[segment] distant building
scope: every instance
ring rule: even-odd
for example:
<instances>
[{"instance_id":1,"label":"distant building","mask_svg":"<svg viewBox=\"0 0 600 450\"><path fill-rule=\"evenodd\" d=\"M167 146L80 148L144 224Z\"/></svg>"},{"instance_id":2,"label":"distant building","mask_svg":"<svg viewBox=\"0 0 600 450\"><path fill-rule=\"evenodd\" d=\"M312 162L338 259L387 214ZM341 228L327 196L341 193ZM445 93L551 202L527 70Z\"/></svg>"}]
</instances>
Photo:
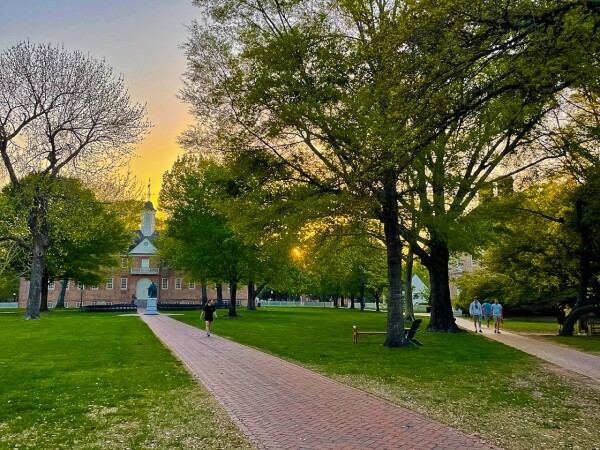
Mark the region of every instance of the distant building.
<instances>
[{"instance_id":1,"label":"distant building","mask_svg":"<svg viewBox=\"0 0 600 450\"><path fill-rule=\"evenodd\" d=\"M65 294L65 307L70 308L92 305L105 305L136 302L138 306L146 307L148 285L153 281L158 285L158 302L173 303L199 303L201 299L201 285L196 281L187 279L182 272L174 270L158 259L155 241L157 236L156 225L156 211L151 201L147 201L141 216L141 228L136 231L137 237L127 253L122 254L120 268L109 275L104 283L97 286L86 286L74 280L69 280ZM55 307L62 286L62 282L50 282L48 292L48 307ZM21 279L19 293L19 307L26 308L29 291L29 280ZM237 300L247 304L247 290L237 291ZM208 288L208 299L216 299L216 289ZM223 285L223 299L227 301L230 297L228 287Z\"/></svg>"},{"instance_id":2,"label":"distant building","mask_svg":"<svg viewBox=\"0 0 600 450\"><path fill-rule=\"evenodd\" d=\"M460 255L452 259L449 264L450 293L450 298L453 299L457 296L459 292L457 287L452 281L459 277L464 273L471 273L479 268L479 264L473 256L469 254L460 254Z\"/></svg>"}]
</instances>

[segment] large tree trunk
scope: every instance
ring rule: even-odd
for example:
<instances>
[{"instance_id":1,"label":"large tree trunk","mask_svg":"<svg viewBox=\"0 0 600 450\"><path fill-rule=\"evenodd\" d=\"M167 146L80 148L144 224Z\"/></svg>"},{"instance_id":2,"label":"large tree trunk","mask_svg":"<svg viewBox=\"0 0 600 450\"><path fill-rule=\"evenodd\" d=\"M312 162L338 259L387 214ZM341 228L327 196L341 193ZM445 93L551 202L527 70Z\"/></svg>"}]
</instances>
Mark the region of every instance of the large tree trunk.
<instances>
[{"instance_id":1,"label":"large tree trunk","mask_svg":"<svg viewBox=\"0 0 600 450\"><path fill-rule=\"evenodd\" d=\"M406 319L410 321L414 321L413 294L412 282L414 255L410 244L406 258L405 277L405 290L404 288L405 295Z\"/></svg>"},{"instance_id":2,"label":"large tree trunk","mask_svg":"<svg viewBox=\"0 0 600 450\"><path fill-rule=\"evenodd\" d=\"M247 305L247 309L248 311L252 311L256 310L256 306L254 288L254 284L251 280L248 284L247 289L247 298L248 296Z\"/></svg>"},{"instance_id":3,"label":"large tree trunk","mask_svg":"<svg viewBox=\"0 0 600 450\"><path fill-rule=\"evenodd\" d=\"M427 331L448 332L461 332L456 324L452 309L450 297L448 263L449 265L449 251L446 243L439 240L432 236L430 243L430 258L428 262L428 269L430 277L431 291L431 317Z\"/></svg>"},{"instance_id":4,"label":"large tree trunk","mask_svg":"<svg viewBox=\"0 0 600 450\"><path fill-rule=\"evenodd\" d=\"M600 317L600 305L586 305L575 309L567 316L562 332L559 334L562 336L573 336L574 332L574 327L580 317L590 313L594 313L598 317Z\"/></svg>"},{"instance_id":5,"label":"large tree trunk","mask_svg":"<svg viewBox=\"0 0 600 450\"><path fill-rule=\"evenodd\" d=\"M68 277L67 279L63 279L61 283L61 287L55 308L64 308L64 301L66 293L66 290L68 282Z\"/></svg>"},{"instance_id":6,"label":"large tree trunk","mask_svg":"<svg viewBox=\"0 0 600 450\"><path fill-rule=\"evenodd\" d=\"M38 233L33 233L33 245L29 293L27 303L25 320L40 319L40 313L41 291L43 274L44 270L47 247L47 238Z\"/></svg>"},{"instance_id":7,"label":"large tree trunk","mask_svg":"<svg viewBox=\"0 0 600 450\"><path fill-rule=\"evenodd\" d=\"M400 239L396 179L392 171L388 171L384 185L384 199L381 219L383 223L386 244L388 277L388 304L387 333L384 345L388 347L402 347L407 345L405 338L403 319L402 294L402 243Z\"/></svg>"},{"instance_id":8,"label":"large tree trunk","mask_svg":"<svg viewBox=\"0 0 600 450\"><path fill-rule=\"evenodd\" d=\"M350 295L350 309L355 309L355 294L353 293L351 294Z\"/></svg>"},{"instance_id":9,"label":"large tree trunk","mask_svg":"<svg viewBox=\"0 0 600 450\"><path fill-rule=\"evenodd\" d=\"M237 300L236 296L237 292L237 281L233 281L229 283L230 296L230 300L228 314L229 317L237 317L236 304Z\"/></svg>"},{"instance_id":10,"label":"large tree trunk","mask_svg":"<svg viewBox=\"0 0 600 450\"><path fill-rule=\"evenodd\" d=\"M49 278L48 271L44 270L42 278L41 291L40 312L47 312L48 310L48 292Z\"/></svg>"},{"instance_id":11,"label":"large tree trunk","mask_svg":"<svg viewBox=\"0 0 600 450\"><path fill-rule=\"evenodd\" d=\"M267 284L266 282L257 287L255 287L253 282L250 282L248 286L248 310L252 310L256 310L257 298L261 293L263 291ZM251 301L252 303L252 309L250 307ZM251 287L252 285L252 292L250 291Z\"/></svg>"}]
</instances>

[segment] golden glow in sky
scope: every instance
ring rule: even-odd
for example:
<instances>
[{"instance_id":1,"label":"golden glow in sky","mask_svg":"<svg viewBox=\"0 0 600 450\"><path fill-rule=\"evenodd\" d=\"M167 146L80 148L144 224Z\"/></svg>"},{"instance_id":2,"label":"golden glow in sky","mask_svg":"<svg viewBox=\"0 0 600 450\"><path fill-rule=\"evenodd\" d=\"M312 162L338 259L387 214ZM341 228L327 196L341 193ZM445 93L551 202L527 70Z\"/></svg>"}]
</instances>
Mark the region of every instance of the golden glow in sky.
<instances>
[{"instance_id":1,"label":"golden glow in sky","mask_svg":"<svg viewBox=\"0 0 600 450\"><path fill-rule=\"evenodd\" d=\"M79 50L99 59L104 59L114 70L116 75L122 74L133 102L146 104L149 119L153 126L143 143L139 145L130 164L130 168L138 180L146 187L150 177L151 189L151 199L156 207L162 176L182 152L176 142L177 137L191 122L186 106L176 97L182 86L181 77L186 67L185 55L180 47L187 39L188 33L186 28L194 18L200 20L198 8L194 7L189 0L3 0L0 17L0 51L27 39L33 43L49 43L63 46L68 50Z\"/></svg>"}]
</instances>

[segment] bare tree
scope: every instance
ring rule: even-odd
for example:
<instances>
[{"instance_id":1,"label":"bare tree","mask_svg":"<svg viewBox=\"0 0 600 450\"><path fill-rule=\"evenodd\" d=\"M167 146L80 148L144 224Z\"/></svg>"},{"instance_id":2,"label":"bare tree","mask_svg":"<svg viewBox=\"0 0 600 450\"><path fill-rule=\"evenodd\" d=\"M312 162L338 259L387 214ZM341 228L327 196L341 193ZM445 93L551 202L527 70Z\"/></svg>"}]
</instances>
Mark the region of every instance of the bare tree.
<instances>
[{"instance_id":1,"label":"bare tree","mask_svg":"<svg viewBox=\"0 0 600 450\"><path fill-rule=\"evenodd\" d=\"M7 178L14 187L26 213L31 243L32 261L26 319L38 319L42 277L47 249L50 245L47 220L48 196L54 181L59 174L73 176L93 175L100 177L123 165L134 149L132 145L140 141L151 125L145 120L146 106L131 103L122 77L115 77L112 70L106 63L79 52L68 52L64 48L50 45L37 45L25 41L0 53L0 153ZM37 182L26 186L21 181L27 174L35 174Z\"/></svg>"}]
</instances>

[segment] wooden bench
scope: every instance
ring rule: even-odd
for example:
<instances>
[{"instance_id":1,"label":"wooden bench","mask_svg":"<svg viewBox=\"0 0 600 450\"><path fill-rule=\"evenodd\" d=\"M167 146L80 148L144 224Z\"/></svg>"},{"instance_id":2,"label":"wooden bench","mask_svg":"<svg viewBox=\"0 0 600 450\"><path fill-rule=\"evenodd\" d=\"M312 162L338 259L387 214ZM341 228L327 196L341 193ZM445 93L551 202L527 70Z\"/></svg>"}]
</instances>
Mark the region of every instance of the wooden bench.
<instances>
[{"instance_id":1,"label":"wooden bench","mask_svg":"<svg viewBox=\"0 0 600 450\"><path fill-rule=\"evenodd\" d=\"M590 335L600 335L600 322L598 321L590 321L588 323L590 330Z\"/></svg>"},{"instance_id":2,"label":"wooden bench","mask_svg":"<svg viewBox=\"0 0 600 450\"><path fill-rule=\"evenodd\" d=\"M412 323L410 328L405 328L405 338L420 346L424 345L415 338L416 333L418 330L423 319L415 319ZM359 335L374 335L381 334L385 335L388 332L380 331L360 331L359 333L357 326L353 326L353 342L357 344Z\"/></svg>"}]
</instances>

